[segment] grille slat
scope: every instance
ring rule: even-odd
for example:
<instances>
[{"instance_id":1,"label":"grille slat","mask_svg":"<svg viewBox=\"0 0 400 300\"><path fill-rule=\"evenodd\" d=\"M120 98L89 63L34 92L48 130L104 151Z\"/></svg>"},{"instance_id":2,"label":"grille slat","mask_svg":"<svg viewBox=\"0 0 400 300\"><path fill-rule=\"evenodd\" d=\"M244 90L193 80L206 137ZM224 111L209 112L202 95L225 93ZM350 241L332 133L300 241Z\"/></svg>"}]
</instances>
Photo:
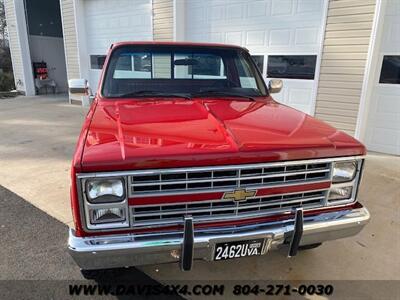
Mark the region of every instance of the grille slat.
<instances>
[{"instance_id":1,"label":"grille slat","mask_svg":"<svg viewBox=\"0 0 400 300\"><path fill-rule=\"evenodd\" d=\"M205 167L182 169L170 169L135 171L130 174L128 183L129 197L133 198L140 197L152 197L168 195L188 195L188 201L181 203L166 203L154 205L134 205L130 207L131 227L154 227L181 224L185 215L192 215L195 223L263 216L290 211L298 207L311 208L323 207L326 203L327 189L319 190L302 191L295 193L249 197L244 202L236 202L232 200L217 199L194 202L190 202L190 195L207 192L231 192L236 189L241 188L257 189L269 187L279 187L330 180L331 172L331 162L304 162L297 162L245 165Z\"/></svg>"},{"instance_id":2,"label":"grille slat","mask_svg":"<svg viewBox=\"0 0 400 300\"><path fill-rule=\"evenodd\" d=\"M216 207L210 203L210 204L208 209L185 209L182 216L186 214L189 215L200 212L212 212L217 211L230 210L233 208L237 209L239 212L246 209L251 208L274 206L278 203L276 202L266 203L261 202L261 204L257 205L250 205L240 206L236 208L234 203L230 205L227 204L225 207ZM161 215L163 216L177 213L177 210L168 210L167 206L162 206L162 212L158 209L151 213L138 213L134 210L135 215L134 218L138 216L146 216ZM324 199L324 197L315 197L311 198L302 198L294 200L288 201L280 201L279 204L283 205L290 204L304 203L309 201L318 200L320 201ZM222 201L218 203L223 203Z\"/></svg>"},{"instance_id":3,"label":"grille slat","mask_svg":"<svg viewBox=\"0 0 400 300\"><path fill-rule=\"evenodd\" d=\"M316 191L287 195L261 197L251 198L244 202L238 202L223 200L201 201L201 203L169 204L145 206L147 210L143 210L143 206L131 206L132 223L134 227L150 225L165 225L167 219L169 223L180 223L185 215L190 215L194 216L196 222L213 221L217 220L218 216L231 217L239 217L246 216L250 217L255 214L259 216L268 212L279 212L279 210L303 206L310 207L318 207L322 205L325 200L326 190ZM175 209L178 206L183 208L180 210ZM153 221L158 218L157 222ZM199 207L194 206L199 205Z\"/></svg>"},{"instance_id":4,"label":"grille slat","mask_svg":"<svg viewBox=\"0 0 400 300\"><path fill-rule=\"evenodd\" d=\"M186 180L174 181L164 181L159 183L159 185L166 185L181 184L186 182L186 181L190 183L200 183L213 181L214 182L232 181L232 177L227 177L223 178L219 178L213 179L215 178L205 179ZM331 170L329 169L324 169L322 170L305 171L297 172L291 172L285 173L286 178L287 177L292 176L298 176L307 174L322 173L328 172ZM249 176L240 178L239 180L243 181L256 179L269 178L282 177L282 174L270 174L272 175L256 176ZM153 182L146 182L134 183L130 185L134 187L137 186L151 186L155 185L155 182L151 181Z\"/></svg>"}]
</instances>

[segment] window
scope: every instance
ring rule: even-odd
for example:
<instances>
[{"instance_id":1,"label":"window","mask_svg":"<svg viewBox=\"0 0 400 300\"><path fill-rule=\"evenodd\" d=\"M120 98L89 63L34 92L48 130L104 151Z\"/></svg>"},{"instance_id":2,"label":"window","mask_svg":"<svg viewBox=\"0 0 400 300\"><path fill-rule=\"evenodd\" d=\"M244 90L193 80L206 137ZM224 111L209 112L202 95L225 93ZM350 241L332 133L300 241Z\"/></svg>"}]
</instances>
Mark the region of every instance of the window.
<instances>
[{"instance_id":1,"label":"window","mask_svg":"<svg viewBox=\"0 0 400 300\"><path fill-rule=\"evenodd\" d=\"M238 57L234 60L237 71L238 71L239 79L241 87L246 88L255 89L257 88L257 84L253 74L250 66L247 61L243 60Z\"/></svg>"},{"instance_id":2,"label":"window","mask_svg":"<svg viewBox=\"0 0 400 300\"><path fill-rule=\"evenodd\" d=\"M268 55L267 74L268 78L278 78L301 79L314 79L316 63L316 55L292 55L288 56L278 55Z\"/></svg>"},{"instance_id":3,"label":"window","mask_svg":"<svg viewBox=\"0 0 400 300\"><path fill-rule=\"evenodd\" d=\"M226 79L226 75L224 69L224 65L221 57L216 55L210 54L183 54L175 54L174 58L174 62L175 78L180 79L186 78L201 79Z\"/></svg>"},{"instance_id":4,"label":"window","mask_svg":"<svg viewBox=\"0 0 400 300\"><path fill-rule=\"evenodd\" d=\"M90 55L91 70L92 69L102 69L103 66L105 61L106 57L105 55Z\"/></svg>"},{"instance_id":5,"label":"window","mask_svg":"<svg viewBox=\"0 0 400 300\"><path fill-rule=\"evenodd\" d=\"M394 84L400 84L400 55L392 56L385 55L383 59L379 83Z\"/></svg>"},{"instance_id":6,"label":"window","mask_svg":"<svg viewBox=\"0 0 400 300\"><path fill-rule=\"evenodd\" d=\"M117 59L113 77L118 79L141 78L151 78L151 53L143 53L137 52L139 53L122 53Z\"/></svg>"},{"instance_id":7,"label":"window","mask_svg":"<svg viewBox=\"0 0 400 300\"><path fill-rule=\"evenodd\" d=\"M263 73L264 63L264 56L262 55L253 55L251 56L254 62L258 68L261 74Z\"/></svg>"},{"instance_id":8,"label":"window","mask_svg":"<svg viewBox=\"0 0 400 300\"><path fill-rule=\"evenodd\" d=\"M163 79L171 79L171 55L168 53L153 53L152 58L152 66L153 78L158 79L158 78Z\"/></svg>"},{"instance_id":9,"label":"window","mask_svg":"<svg viewBox=\"0 0 400 300\"><path fill-rule=\"evenodd\" d=\"M178 95L186 97L213 97L220 94L231 96L247 97L264 96L268 94L265 84L260 75L256 70L256 66L247 51L235 48L221 47L172 46L168 45L157 46L147 45L129 45L119 47L112 51L103 82L102 92L104 97L144 97L148 96L157 97L170 97Z\"/></svg>"},{"instance_id":10,"label":"window","mask_svg":"<svg viewBox=\"0 0 400 300\"><path fill-rule=\"evenodd\" d=\"M121 71L132 71L132 57L127 55L122 55L118 60L116 64L116 70Z\"/></svg>"},{"instance_id":11,"label":"window","mask_svg":"<svg viewBox=\"0 0 400 300\"><path fill-rule=\"evenodd\" d=\"M137 53L139 54L132 55L133 59L133 71L140 72L151 72L151 54L149 53Z\"/></svg>"}]
</instances>

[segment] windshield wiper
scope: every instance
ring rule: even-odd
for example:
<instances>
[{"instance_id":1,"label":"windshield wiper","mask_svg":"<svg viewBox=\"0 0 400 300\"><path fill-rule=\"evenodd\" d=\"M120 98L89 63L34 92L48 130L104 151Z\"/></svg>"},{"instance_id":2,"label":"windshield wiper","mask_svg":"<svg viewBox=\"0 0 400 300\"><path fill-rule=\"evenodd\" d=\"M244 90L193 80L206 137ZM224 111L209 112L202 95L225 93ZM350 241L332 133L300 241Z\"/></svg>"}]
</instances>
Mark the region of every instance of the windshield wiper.
<instances>
[{"instance_id":1,"label":"windshield wiper","mask_svg":"<svg viewBox=\"0 0 400 300\"><path fill-rule=\"evenodd\" d=\"M192 99L191 98L190 95L186 94L176 93L169 93L143 90L141 91L132 92L116 96L119 98L139 97L169 97L184 98L188 100Z\"/></svg>"},{"instance_id":2,"label":"windshield wiper","mask_svg":"<svg viewBox=\"0 0 400 300\"><path fill-rule=\"evenodd\" d=\"M195 93L191 94L192 97L205 96L215 96L234 97L238 97L245 98L252 101L256 101L253 97L237 93L233 92L224 91L214 90L205 90Z\"/></svg>"}]
</instances>

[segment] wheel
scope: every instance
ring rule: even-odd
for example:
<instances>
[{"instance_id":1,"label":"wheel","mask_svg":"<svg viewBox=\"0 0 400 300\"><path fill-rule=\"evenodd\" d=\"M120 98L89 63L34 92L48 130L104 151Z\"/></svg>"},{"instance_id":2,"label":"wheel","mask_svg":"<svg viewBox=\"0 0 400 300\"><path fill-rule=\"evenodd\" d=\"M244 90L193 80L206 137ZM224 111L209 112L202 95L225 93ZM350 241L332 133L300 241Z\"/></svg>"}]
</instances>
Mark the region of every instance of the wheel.
<instances>
[{"instance_id":1,"label":"wheel","mask_svg":"<svg viewBox=\"0 0 400 300\"><path fill-rule=\"evenodd\" d=\"M316 248L322 245L322 243L315 243L317 244L313 244L307 245L299 246L299 248L298 248L300 251L309 250Z\"/></svg>"}]
</instances>

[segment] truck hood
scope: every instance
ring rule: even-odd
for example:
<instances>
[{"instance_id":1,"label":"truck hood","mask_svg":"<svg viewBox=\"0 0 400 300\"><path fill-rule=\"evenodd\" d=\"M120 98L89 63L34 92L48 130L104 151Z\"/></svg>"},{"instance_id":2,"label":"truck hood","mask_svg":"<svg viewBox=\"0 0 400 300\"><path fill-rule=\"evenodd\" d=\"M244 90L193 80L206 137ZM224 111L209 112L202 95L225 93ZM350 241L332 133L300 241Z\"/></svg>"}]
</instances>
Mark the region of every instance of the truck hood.
<instances>
[{"instance_id":1,"label":"truck hood","mask_svg":"<svg viewBox=\"0 0 400 300\"><path fill-rule=\"evenodd\" d=\"M276 102L271 97L249 101L245 101L238 99L194 99L190 100L170 98L147 98L116 100L98 100L87 133L81 157L81 168L83 172L105 171L215 165L250 163L358 155L365 153L365 148L357 140L319 120L313 118L308 115Z\"/></svg>"}]
</instances>

